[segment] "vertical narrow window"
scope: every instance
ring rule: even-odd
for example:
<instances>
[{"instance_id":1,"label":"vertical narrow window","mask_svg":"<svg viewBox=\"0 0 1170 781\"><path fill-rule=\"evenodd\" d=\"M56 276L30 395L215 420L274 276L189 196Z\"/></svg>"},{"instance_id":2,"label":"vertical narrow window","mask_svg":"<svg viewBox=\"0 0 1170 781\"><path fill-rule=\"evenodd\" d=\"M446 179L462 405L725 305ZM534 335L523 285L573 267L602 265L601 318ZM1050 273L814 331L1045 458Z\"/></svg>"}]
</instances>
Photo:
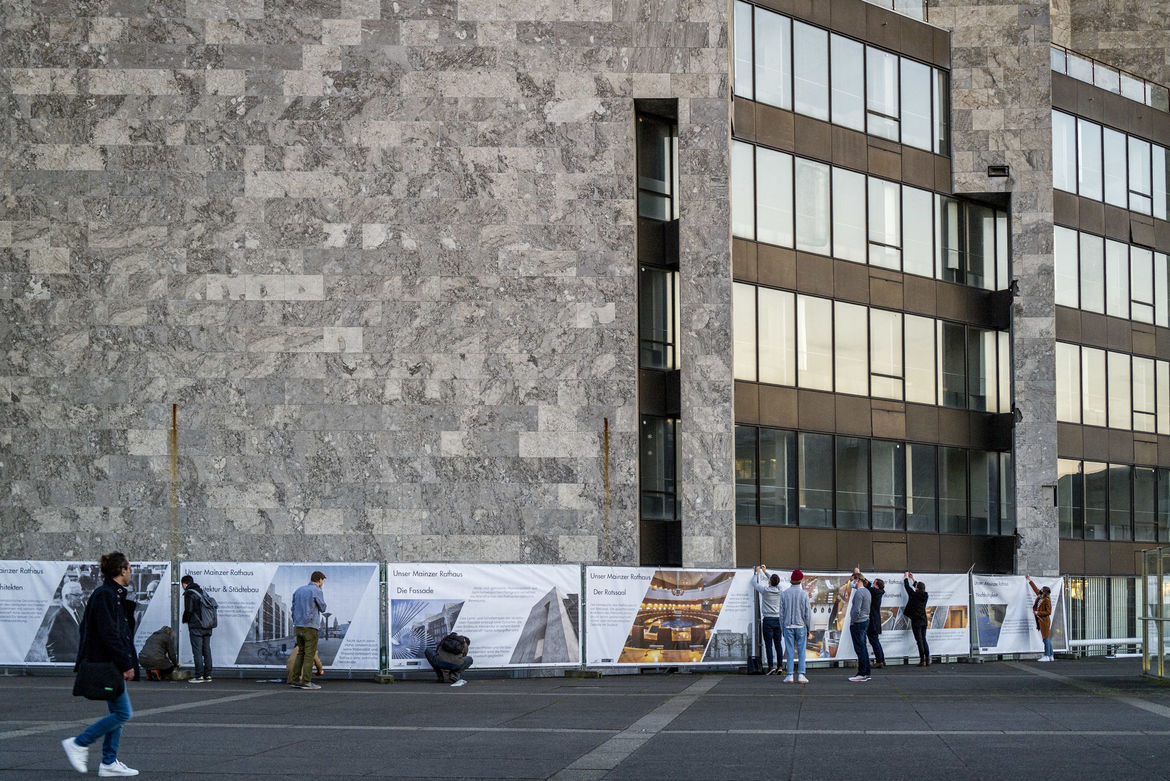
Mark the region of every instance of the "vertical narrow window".
<instances>
[{"instance_id":1,"label":"vertical narrow window","mask_svg":"<svg viewBox=\"0 0 1170 781\"><path fill-rule=\"evenodd\" d=\"M792 42L791 21L786 17L757 8L755 14L755 100L787 110L792 108L792 89L791 80Z\"/></svg>"},{"instance_id":2,"label":"vertical narrow window","mask_svg":"<svg viewBox=\"0 0 1170 781\"><path fill-rule=\"evenodd\" d=\"M833 488L834 460L832 436L800 432L798 436L799 504L799 522L801 526L831 528L833 524Z\"/></svg>"},{"instance_id":3,"label":"vertical narrow window","mask_svg":"<svg viewBox=\"0 0 1170 781\"><path fill-rule=\"evenodd\" d=\"M639 215L663 221L674 220L675 212L673 200L675 172L674 167L675 129L672 121L640 113L638 117L638 141L637 148Z\"/></svg>"},{"instance_id":4,"label":"vertical narrow window","mask_svg":"<svg viewBox=\"0 0 1170 781\"><path fill-rule=\"evenodd\" d=\"M1131 400L1132 383L1131 378L1131 358L1129 354L1107 352L1108 427L1118 429L1132 429L1131 413L1132 409Z\"/></svg>"},{"instance_id":5,"label":"vertical narrow window","mask_svg":"<svg viewBox=\"0 0 1170 781\"><path fill-rule=\"evenodd\" d=\"M898 60L897 55L867 46L866 51L867 95L867 117L868 133L894 141L899 141Z\"/></svg>"},{"instance_id":6,"label":"vertical narrow window","mask_svg":"<svg viewBox=\"0 0 1170 781\"><path fill-rule=\"evenodd\" d=\"M969 534L967 476L968 478L967 451L960 448L939 447L939 507L940 533Z\"/></svg>"},{"instance_id":7,"label":"vertical narrow window","mask_svg":"<svg viewBox=\"0 0 1170 781\"><path fill-rule=\"evenodd\" d=\"M978 411L995 412L997 404L995 397L996 388L995 375L996 365L995 360L996 332L972 327L967 327L967 364L966 368L967 388L967 408Z\"/></svg>"},{"instance_id":8,"label":"vertical narrow window","mask_svg":"<svg viewBox=\"0 0 1170 781\"><path fill-rule=\"evenodd\" d=\"M1154 321L1156 325L1165 327L1170 324L1170 277L1170 263L1168 257L1165 253L1154 253L1154 298L1155 316Z\"/></svg>"},{"instance_id":9,"label":"vertical narrow window","mask_svg":"<svg viewBox=\"0 0 1170 781\"><path fill-rule=\"evenodd\" d=\"M1000 535L1009 536L1014 534L1016 530L1016 515L1015 492L1014 465L1011 452L1001 452L999 456L1000 468Z\"/></svg>"},{"instance_id":10,"label":"vertical narrow window","mask_svg":"<svg viewBox=\"0 0 1170 781\"><path fill-rule=\"evenodd\" d=\"M875 397L903 400L903 356L902 313L870 308L870 394Z\"/></svg>"},{"instance_id":11,"label":"vertical narrow window","mask_svg":"<svg viewBox=\"0 0 1170 781\"><path fill-rule=\"evenodd\" d=\"M1082 411L1082 424L1105 427L1107 423L1106 363L1105 351L1095 348L1081 347Z\"/></svg>"},{"instance_id":12,"label":"vertical narrow window","mask_svg":"<svg viewBox=\"0 0 1170 781\"><path fill-rule=\"evenodd\" d=\"M1159 543L1170 541L1170 469L1158 469L1157 522L1158 530L1157 534Z\"/></svg>"},{"instance_id":13,"label":"vertical narrow window","mask_svg":"<svg viewBox=\"0 0 1170 781\"><path fill-rule=\"evenodd\" d=\"M736 425L735 430L735 455L736 501L735 520L737 524L759 524L757 493L758 460L757 455L757 438L759 429L752 426Z\"/></svg>"},{"instance_id":14,"label":"vertical narrow window","mask_svg":"<svg viewBox=\"0 0 1170 781\"><path fill-rule=\"evenodd\" d=\"M1148 215L1152 214L1151 147L1150 143L1130 135L1128 139L1128 168L1129 210Z\"/></svg>"},{"instance_id":15,"label":"vertical narrow window","mask_svg":"<svg viewBox=\"0 0 1170 781\"><path fill-rule=\"evenodd\" d=\"M824 255L831 255L830 234L831 219L830 202L830 169L827 165L796 157L795 173L796 181L796 249Z\"/></svg>"},{"instance_id":16,"label":"vertical narrow window","mask_svg":"<svg viewBox=\"0 0 1170 781\"><path fill-rule=\"evenodd\" d=\"M757 146L756 151L756 237L759 241L786 247L793 247L793 159L791 155Z\"/></svg>"},{"instance_id":17,"label":"vertical narrow window","mask_svg":"<svg viewBox=\"0 0 1170 781\"><path fill-rule=\"evenodd\" d=\"M1123 133L1107 128L1103 128L1102 144L1104 156L1104 202L1123 208L1128 207L1126 174L1127 170L1126 137Z\"/></svg>"},{"instance_id":18,"label":"vertical narrow window","mask_svg":"<svg viewBox=\"0 0 1170 781\"><path fill-rule=\"evenodd\" d=\"M932 150L931 77L931 68L909 59L902 58L900 63L901 69L901 119L902 143L928 151Z\"/></svg>"},{"instance_id":19,"label":"vertical narrow window","mask_svg":"<svg viewBox=\"0 0 1170 781\"><path fill-rule=\"evenodd\" d=\"M904 530L906 526L906 444L899 442L875 440L871 444L872 497L871 508L872 528L876 530Z\"/></svg>"},{"instance_id":20,"label":"vertical narrow window","mask_svg":"<svg viewBox=\"0 0 1170 781\"><path fill-rule=\"evenodd\" d=\"M755 239L755 212L754 157L752 145L737 141L732 141L731 150L731 219L733 235L749 239Z\"/></svg>"},{"instance_id":21,"label":"vertical narrow window","mask_svg":"<svg viewBox=\"0 0 1170 781\"><path fill-rule=\"evenodd\" d=\"M1077 192L1077 154L1075 117L1054 110L1052 114L1053 134L1053 188L1073 193Z\"/></svg>"},{"instance_id":22,"label":"vertical narrow window","mask_svg":"<svg viewBox=\"0 0 1170 781\"><path fill-rule=\"evenodd\" d=\"M1078 346L1061 342L1055 344L1056 372L1057 421L1080 423L1081 418L1080 381L1080 356Z\"/></svg>"},{"instance_id":23,"label":"vertical narrow window","mask_svg":"<svg viewBox=\"0 0 1170 781\"><path fill-rule=\"evenodd\" d=\"M1157 426L1157 433L1163 435L1170 435L1170 362L1160 360L1155 363L1157 392L1156 404Z\"/></svg>"},{"instance_id":24,"label":"vertical narrow window","mask_svg":"<svg viewBox=\"0 0 1170 781\"><path fill-rule=\"evenodd\" d=\"M998 345L997 356L999 369L998 374L998 412L1005 413L1013 410L1013 401L1011 391L1012 379L1011 356L1011 336L1009 331L999 331L998 336Z\"/></svg>"},{"instance_id":25,"label":"vertical narrow window","mask_svg":"<svg viewBox=\"0 0 1170 781\"><path fill-rule=\"evenodd\" d=\"M1167 174L1168 168L1168 157L1166 148L1155 144L1152 148L1152 206L1153 216L1163 220L1168 219L1168 189L1170 189L1170 178Z\"/></svg>"},{"instance_id":26,"label":"vertical narrow window","mask_svg":"<svg viewBox=\"0 0 1170 781\"><path fill-rule=\"evenodd\" d=\"M1008 261L1009 257L1009 225L1007 212L1002 211L996 211L996 280L995 289L1003 290L1009 287Z\"/></svg>"},{"instance_id":27,"label":"vertical narrow window","mask_svg":"<svg viewBox=\"0 0 1170 781\"><path fill-rule=\"evenodd\" d=\"M677 468L677 450L676 445L677 419L643 415L641 422L640 484L641 488L641 518L653 520L677 520L676 482Z\"/></svg>"},{"instance_id":28,"label":"vertical narrow window","mask_svg":"<svg viewBox=\"0 0 1170 781\"><path fill-rule=\"evenodd\" d=\"M989 289L994 289L995 259L995 218L993 209L968 202L964 209L963 253L964 257L962 282L967 285Z\"/></svg>"},{"instance_id":29,"label":"vertical narrow window","mask_svg":"<svg viewBox=\"0 0 1170 781\"><path fill-rule=\"evenodd\" d=\"M901 269L901 215L900 188L898 184L869 176L868 184L869 254L869 261L871 265L897 270Z\"/></svg>"},{"instance_id":30,"label":"vertical narrow window","mask_svg":"<svg viewBox=\"0 0 1170 781\"><path fill-rule=\"evenodd\" d=\"M938 340L937 344L939 396L942 406L962 409L967 407L966 366L966 337L964 327L960 324L951 323L939 320L938 325Z\"/></svg>"},{"instance_id":31,"label":"vertical narrow window","mask_svg":"<svg viewBox=\"0 0 1170 781\"><path fill-rule=\"evenodd\" d=\"M1101 126L1091 122L1077 118L1077 191L1081 196L1095 200L1102 200L1102 149Z\"/></svg>"},{"instance_id":32,"label":"vertical narrow window","mask_svg":"<svg viewBox=\"0 0 1170 781\"><path fill-rule=\"evenodd\" d=\"M1133 320L1148 323L1154 323L1154 300L1155 290L1153 264L1154 259L1153 251L1131 245L1129 249L1130 261L1130 315Z\"/></svg>"},{"instance_id":33,"label":"vertical narrow window","mask_svg":"<svg viewBox=\"0 0 1170 781\"><path fill-rule=\"evenodd\" d=\"M937 532L937 448L932 445L909 444L908 448L907 491L907 531L930 532Z\"/></svg>"},{"instance_id":34,"label":"vertical narrow window","mask_svg":"<svg viewBox=\"0 0 1170 781\"><path fill-rule=\"evenodd\" d=\"M1151 467L1138 467L1133 468L1133 540L1140 542L1157 542L1157 520L1155 511L1156 481L1156 470Z\"/></svg>"},{"instance_id":35,"label":"vertical narrow window","mask_svg":"<svg viewBox=\"0 0 1170 781\"><path fill-rule=\"evenodd\" d=\"M765 288L757 288L758 312L758 374L760 382L781 385L796 386L795 297L793 293Z\"/></svg>"},{"instance_id":36,"label":"vertical narrow window","mask_svg":"<svg viewBox=\"0 0 1170 781\"><path fill-rule=\"evenodd\" d=\"M1068 228L1054 226L1054 265L1055 303L1059 305L1076 308L1079 304L1079 277L1078 273L1077 232Z\"/></svg>"},{"instance_id":37,"label":"vertical narrow window","mask_svg":"<svg viewBox=\"0 0 1170 781\"><path fill-rule=\"evenodd\" d=\"M869 440L861 438L838 436L836 442L836 528L853 529L869 529Z\"/></svg>"},{"instance_id":38,"label":"vertical narrow window","mask_svg":"<svg viewBox=\"0 0 1170 781\"><path fill-rule=\"evenodd\" d=\"M671 370L679 368L677 350L676 328L678 320L677 305L679 292L677 272L643 266L640 268L639 311L639 320L641 368Z\"/></svg>"},{"instance_id":39,"label":"vertical narrow window","mask_svg":"<svg viewBox=\"0 0 1170 781\"><path fill-rule=\"evenodd\" d=\"M933 194L929 191L903 185L902 189L901 220L902 229L903 271L927 277L933 276Z\"/></svg>"},{"instance_id":40,"label":"vertical narrow window","mask_svg":"<svg viewBox=\"0 0 1170 781\"><path fill-rule=\"evenodd\" d=\"M833 228L833 257L862 263L866 262L867 254L866 212L865 208L866 190L866 176L834 166L832 173Z\"/></svg>"},{"instance_id":41,"label":"vertical narrow window","mask_svg":"<svg viewBox=\"0 0 1170 781\"><path fill-rule=\"evenodd\" d=\"M1085 233L1080 233L1080 305L1082 310L1104 314L1105 310L1104 240L1100 237Z\"/></svg>"},{"instance_id":42,"label":"vertical narrow window","mask_svg":"<svg viewBox=\"0 0 1170 781\"><path fill-rule=\"evenodd\" d=\"M833 34L830 41L831 55L831 84L832 104L831 109L832 123L864 132L865 126L865 103L864 46L859 42Z\"/></svg>"},{"instance_id":43,"label":"vertical narrow window","mask_svg":"<svg viewBox=\"0 0 1170 781\"><path fill-rule=\"evenodd\" d=\"M1154 359L1137 356L1132 357L1133 407L1133 431L1152 433L1156 431L1156 409L1155 364Z\"/></svg>"},{"instance_id":44,"label":"vertical narrow window","mask_svg":"<svg viewBox=\"0 0 1170 781\"><path fill-rule=\"evenodd\" d=\"M1054 46L1051 47L1050 54L1051 69L1057 73L1067 74L1067 67L1064 50Z\"/></svg>"},{"instance_id":45,"label":"vertical narrow window","mask_svg":"<svg viewBox=\"0 0 1170 781\"><path fill-rule=\"evenodd\" d=\"M1083 482L1080 460L1058 459L1057 501L1059 525L1059 537L1066 539L1080 539L1084 537L1083 522Z\"/></svg>"},{"instance_id":46,"label":"vertical narrow window","mask_svg":"<svg viewBox=\"0 0 1170 781\"><path fill-rule=\"evenodd\" d=\"M757 332L756 287L748 284L740 283L733 283L733 338L734 342L733 359L734 379L754 382L758 380L757 365Z\"/></svg>"},{"instance_id":47,"label":"vertical narrow window","mask_svg":"<svg viewBox=\"0 0 1170 781\"><path fill-rule=\"evenodd\" d=\"M800 295L797 299L797 351L798 383L800 387L828 391L833 390L832 373L833 354L832 349L832 300Z\"/></svg>"},{"instance_id":48,"label":"vertical narrow window","mask_svg":"<svg viewBox=\"0 0 1170 781\"><path fill-rule=\"evenodd\" d=\"M998 467L998 453L972 450L969 454L970 468L970 526L969 533L975 535L993 535L998 533L999 492Z\"/></svg>"},{"instance_id":49,"label":"vertical narrow window","mask_svg":"<svg viewBox=\"0 0 1170 781\"><path fill-rule=\"evenodd\" d=\"M932 319L911 315L905 315L904 322L906 401L923 404L933 405L937 403L937 382L935 368L935 324Z\"/></svg>"},{"instance_id":50,"label":"vertical narrow window","mask_svg":"<svg viewBox=\"0 0 1170 781\"><path fill-rule=\"evenodd\" d=\"M793 22L794 60L794 111L818 119L829 121L829 92L828 34L825 30L798 22Z\"/></svg>"},{"instance_id":51,"label":"vertical narrow window","mask_svg":"<svg viewBox=\"0 0 1170 781\"><path fill-rule=\"evenodd\" d=\"M950 155L949 134L950 104L949 89L949 74L945 71L934 69L934 92L932 109L933 127L933 150L935 154L946 156Z\"/></svg>"},{"instance_id":52,"label":"vertical narrow window","mask_svg":"<svg viewBox=\"0 0 1170 781\"><path fill-rule=\"evenodd\" d=\"M761 427L759 431L759 441L760 523L767 525L794 526L797 522L797 473L796 440L794 432Z\"/></svg>"},{"instance_id":53,"label":"vertical narrow window","mask_svg":"<svg viewBox=\"0 0 1170 781\"><path fill-rule=\"evenodd\" d=\"M960 203L954 199L936 194L935 211L935 233L936 277L942 280L961 283L960 238Z\"/></svg>"},{"instance_id":54,"label":"vertical narrow window","mask_svg":"<svg viewBox=\"0 0 1170 781\"><path fill-rule=\"evenodd\" d=\"M1128 245L1106 239L1105 248L1106 314L1125 319L1130 318L1129 305L1129 266Z\"/></svg>"},{"instance_id":55,"label":"vertical narrow window","mask_svg":"<svg viewBox=\"0 0 1170 781\"><path fill-rule=\"evenodd\" d=\"M1132 467L1128 465L1110 464L1108 469L1109 479L1109 503L1108 507L1109 523L1109 536L1110 540L1125 541L1133 540L1132 524L1132 504L1131 500L1132 482Z\"/></svg>"},{"instance_id":56,"label":"vertical narrow window","mask_svg":"<svg viewBox=\"0 0 1170 781\"><path fill-rule=\"evenodd\" d=\"M752 12L753 6L740 0L736 0L734 12L734 55L735 59L734 76L734 95L754 100L753 81L753 45Z\"/></svg>"},{"instance_id":57,"label":"vertical narrow window","mask_svg":"<svg viewBox=\"0 0 1170 781\"><path fill-rule=\"evenodd\" d=\"M868 395L869 391L867 307L840 302L834 302L834 334L835 392L856 395Z\"/></svg>"}]
</instances>

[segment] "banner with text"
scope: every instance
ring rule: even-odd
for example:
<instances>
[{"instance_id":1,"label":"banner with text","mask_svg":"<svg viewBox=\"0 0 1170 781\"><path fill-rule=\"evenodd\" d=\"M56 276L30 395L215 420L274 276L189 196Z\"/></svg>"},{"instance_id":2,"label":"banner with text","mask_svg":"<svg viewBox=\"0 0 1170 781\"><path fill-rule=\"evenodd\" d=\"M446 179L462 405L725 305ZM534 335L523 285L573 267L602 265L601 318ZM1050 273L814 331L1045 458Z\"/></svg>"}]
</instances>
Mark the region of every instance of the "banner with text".
<instances>
[{"instance_id":1,"label":"banner with text","mask_svg":"<svg viewBox=\"0 0 1170 781\"><path fill-rule=\"evenodd\" d=\"M586 633L587 665L695 665L745 662L749 656L753 608L750 571L726 569L679 569L586 567Z\"/></svg>"},{"instance_id":2,"label":"banner with text","mask_svg":"<svg viewBox=\"0 0 1170 781\"><path fill-rule=\"evenodd\" d=\"M991 654L1043 652L1043 642L1033 611L1036 596L1024 576L996 576L974 575L972 579L974 591L975 619L980 653ZM1051 619L1051 639L1054 650L1067 650L1066 608L1063 577L1037 577L1032 579L1038 588L1049 587L1051 591L1052 614Z\"/></svg>"},{"instance_id":3,"label":"banner with text","mask_svg":"<svg viewBox=\"0 0 1170 781\"><path fill-rule=\"evenodd\" d=\"M91 562L23 561L0 561L0 664L57 665L74 665L78 648L80 625L89 596L103 581L99 565ZM129 598L137 604L135 643L139 649L153 631L170 623L170 564L158 562L132 562Z\"/></svg>"},{"instance_id":4,"label":"banner with text","mask_svg":"<svg viewBox=\"0 0 1170 781\"><path fill-rule=\"evenodd\" d=\"M237 563L191 562L180 565L182 575L191 575L197 584L218 602L218 624L211 637L212 668L284 666L295 649L295 632L291 613L293 594L300 586L308 584L312 572L319 569L326 577L323 589L327 610L322 616L317 652L324 667L351 670L377 670L380 663L380 630L379 565L375 563ZM187 667L193 662L187 628L180 627L180 662Z\"/></svg>"},{"instance_id":5,"label":"banner with text","mask_svg":"<svg viewBox=\"0 0 1170 781\"><path fill-rule=\"evenodd\" d=\"M430 564L392 563L388 565L390 659L392 669L429 669L423 651L435 648L441 638L452 630L471 639L469 652L477 668L576 666L580 661L580 565L468 564Z\"/></svg>"}]
</instances>

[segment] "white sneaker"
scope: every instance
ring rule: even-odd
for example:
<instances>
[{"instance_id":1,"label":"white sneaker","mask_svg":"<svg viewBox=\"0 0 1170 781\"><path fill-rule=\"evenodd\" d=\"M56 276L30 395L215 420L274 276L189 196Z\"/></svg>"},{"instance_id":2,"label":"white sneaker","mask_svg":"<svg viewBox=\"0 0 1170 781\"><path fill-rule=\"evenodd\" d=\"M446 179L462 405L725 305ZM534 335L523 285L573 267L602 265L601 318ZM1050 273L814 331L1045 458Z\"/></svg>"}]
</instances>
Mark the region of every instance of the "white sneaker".
<instances>
[{"instance_id":1,"label":"white sneaker","mask_svg":"<svg viewBox=\"0 0 1170 781\"><path fill-rule=\"evenodd\" d=\"M804 674L799 674L798 679L797 679L799 684L806 684L809 682L807 678Z\"/></svg>"},{"instance_id":2,"label":"white sneaker","mask_svg":"<svg viewBox=\"0 0 1170 781\"><path fill-rule=\"evenodd\" d=\"M204 683L208 681L208 679L201 677L191 677L188 682L191 684L200 684Z\"/></svg>"},{"instance_id":3,"label":"white sneaker","mask_svg":"<svg viewBox=\"0 0 1170 781\"><path fill-rule=\"evenodd\" d=\"M794 676L790 674L785 677L783 682L786 683L793 683L794 681Z\"/></svg>"},{"instance_id":4,"label":"white sneaker","mask_svg":"<svg viewBox=\"0 0 1170 781\"><path fill-rule=\"evenodd\" d=\"M1037 661L1042 662L1051 662L1055 659L1052 656L1044 655Z\"/></svg>"},{"instance_id":5,"label":"white sneaker","mask_svg":"<svg viewBox=\"0 0 1170 781\"><path fill-rule=\"evenodd\" d=\"M98 774L99 777L126 777L135 776L139 774L138 770L130 768L119 760L115 760L115 762L111 764L102 763L99 767Z\"/></svg>"},{"instance_id":6,"label":"white sneaker","mask_svg":"<svg viewBox=\"0 0 1170 781\"><path fill-rule=\"evenodd\" d=\"M466 685L467 681L464 679L460 678L450 685L453 687L458 687Z\"/></svg>"},{"instance_id":7,"label":"white sneaker","mask_svg":"<svg viewBox=\"0 0 1170 781\"><path fill-rule=\"evenodd\" d=\"M870 680L869 676L856 675L847 679L851 682L866 682Z\"/></svg>"},{"instance_id":8,"label":"white sneaker","mask_svg":"<svg viewBox=\"0 0 1170 781\"><path fill-rule=\"evenodd\" d=\"M68 760L73 768L78 772L83 773L87 772L88 747L84 747L77 744L74 737L69 737L60 742L63 748Z\"/></svg>"}]
</instances>

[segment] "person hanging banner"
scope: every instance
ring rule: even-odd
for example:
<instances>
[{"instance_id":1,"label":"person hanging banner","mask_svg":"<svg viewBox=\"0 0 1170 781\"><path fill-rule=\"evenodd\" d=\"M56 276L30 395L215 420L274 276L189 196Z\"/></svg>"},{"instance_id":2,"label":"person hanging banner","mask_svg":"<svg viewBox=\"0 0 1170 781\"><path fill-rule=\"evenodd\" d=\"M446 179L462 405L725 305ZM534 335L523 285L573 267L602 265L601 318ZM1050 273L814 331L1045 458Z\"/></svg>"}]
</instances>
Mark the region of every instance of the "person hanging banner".
<instances>
[{"instance_id":1,"label":"person hanging banner","mask_svg":"<svg viewBox=\"0 0 1170 781\"><path fill-rule=\"evenodd\" d=\"M1035 596L1024 576L1008 575L999 576L973 575L972 580L973 585L978 649L983 654L1043 653L1043 642L1032 611ZM1048 585L1052 593L1051 638L1054 649L1068 650L1066 603L1062 577L1034 577L1038 589Z\"/></svg>"}]
</instances>

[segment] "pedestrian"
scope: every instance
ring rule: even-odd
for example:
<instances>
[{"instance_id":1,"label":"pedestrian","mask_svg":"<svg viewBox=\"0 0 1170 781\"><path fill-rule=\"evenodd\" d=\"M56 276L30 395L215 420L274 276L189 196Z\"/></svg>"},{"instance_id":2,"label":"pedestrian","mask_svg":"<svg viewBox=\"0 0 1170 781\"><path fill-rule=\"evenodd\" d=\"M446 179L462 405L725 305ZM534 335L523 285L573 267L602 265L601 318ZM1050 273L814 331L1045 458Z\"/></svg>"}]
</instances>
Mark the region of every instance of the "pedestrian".
<instances>
[{"instance_id":1,"label":"pedestrian","mask_svg":"<svg viewBox=\"0 0 1170 781\"><path fill-rule=\"evenodd\" d=\"M310 690L321 689L320 685L311 681L314 660L317 655L318 640L322 613L326 612L327 607L323 594L323 584L326 578L322 572L314 571L310 577L310 583L301 586L294 592L292 602L292 616L295 629L296 647L292 669L288 683L298 688Z\"/></svg>"},{"instance_id":2,"label":"pedestrian","mask_svg":"<svg viewBox=\"0 0 1170 781\"><path fill-rule=\"evenodd\" d=\"M866 587L868 583L860 573L855 571L849 583L853 593L849 613L850 635L857 658L858 666L856 675L849 678L851 682L866 682L870 680L870 664L866 640L869 622L871 599L870 594Z\"/></svg>"},{"instance_id":3,"label":"pedestrian","mask_svg":"<svg viewBox=\"0 0 1170 781\"><path fill-rule=\"evenodd\" d=\"M761 596L761 632L768 665L766 675L776 674L784 664L784 650L782 636L782 627L780 619L780 598L782 592L779 575L773 574L769 577L765 566L761 564L756 567L752 586Z\"/></svg>"},{"instance_id":4,"label":"pedestrian","mask_svg":"<svg viewBox=\"0 0 1170 781\"><path fill-rule=\"evenodd\" d=\"M785 683L793 683L794 667L798 676L795 682L806 685L809 681L805 675L807 638L811 625L811 613L809 596L802 586L803 573L797 568L790 576L790 585L780 596L780 619L784 634L784 644L787 649L787 659Z\"/></svg>"},{"instance_id":5,"label":"pedestrian","mask_svg":"<svg viewBox=\"0 0 1170 781\"><path fill-rule=\"evenodd\" d=\"M918 666L929 666L931 657L926 635L927 629L927 618L925 609L928 599L928 595L925 584L916 580L911 572L905 572L904 587L907 594L907 601L903 611L904 616L909 620L920 658ZM913 588L910 582L914 582Z\"/></svg>"},{"instance_id":6,"label":"pedestrian","mask_svg":"<svg viewBox=\"0 0 1170 781\"><path fill-rule=\"evenodd\" d=\"M179 660L173 632L171 626L163 626L148 637L138 655L139 661L145 672L146 680L179 680Z\"/></svg>"},{"instance_id":7,"label":"pedestrian","mask_svg":"<svg viewBox=\"0 0 1170 781\"><path fill-rule=\"evenodd\" d=\"M135 603L129 599L127 589L131 579L131 567L125 555L115 551L101 557L100 566L104 581L92 594L86 605L79 632L78 665L82 662L112 662L122 673L123 682L135 679L138 661L133 642ZM126 777L138 775L138 771L127 766L117 758L122 728L133 716L128 689L124 686L121 694L108 702L109 714L93 724L78 736L64 738L62 746L71 766L80 773L88 772L88 746L103 738L101 763L98 770L99 777Z\"/></svg>"},{"instance_id":8,"label":"pedestrian","mask_svg":"<svg viewBox=\"0 0 1170 781\"><path fill-rule=\"evenodd\" d=\"M878 578L866 587L870 594L871 599L869 619L867 627L867 638L873 649L874 660L872 667L881 669L885 667L885 661L884 650L881 644L880 637L882 630L881 605L885 594L884 585L884 580ZM855 569L855 573L860 575L859 571Z\"/></svg>"},{"instance_id":9,"label":"pedestrian","mask_svg":"<svg viewBox=\"0 0 1170 781\"><path fill-rule=\"evenodd\" d=\"M1041 662L1050 662L1054 660L1053 649L1051 639L1051 617L1052 613L1051 590L1047 585L1039 589L1029 576L1025 577L1036 597L1032 609L1037 629L1040 633L1043 641L1043 655L1036 661Z\"/></svg>"},{"instance_id":10,"label":"pedestrian","mask_svg":"<svg viewBox=\"0 0 1170 781\"><path fill-rule=\"evenodd\" d=\"M465 636L450 632L441 639L434 651L429 648L424 649L424 655L433 668L440 683L448 683L455 688L466 684L466 680L460 674L472 665L473 659L467 654L471 640Z\"/></svg>"},{"instance_id":11,"label":"pedestrian","mask_svg":"<svg viewBox=\"0 0 1170 781\"><path fill-rule=\"evenodd\" d=\"M211 683L212 661L211 642L212 628L206 625L210 623L207 617L210 605L206 594L190 575L184 575L180 582L183 592L184 608L181 621L187 625L193 655L194 667L190 683L194 684Z\"/></svg>"}]
</instances>

